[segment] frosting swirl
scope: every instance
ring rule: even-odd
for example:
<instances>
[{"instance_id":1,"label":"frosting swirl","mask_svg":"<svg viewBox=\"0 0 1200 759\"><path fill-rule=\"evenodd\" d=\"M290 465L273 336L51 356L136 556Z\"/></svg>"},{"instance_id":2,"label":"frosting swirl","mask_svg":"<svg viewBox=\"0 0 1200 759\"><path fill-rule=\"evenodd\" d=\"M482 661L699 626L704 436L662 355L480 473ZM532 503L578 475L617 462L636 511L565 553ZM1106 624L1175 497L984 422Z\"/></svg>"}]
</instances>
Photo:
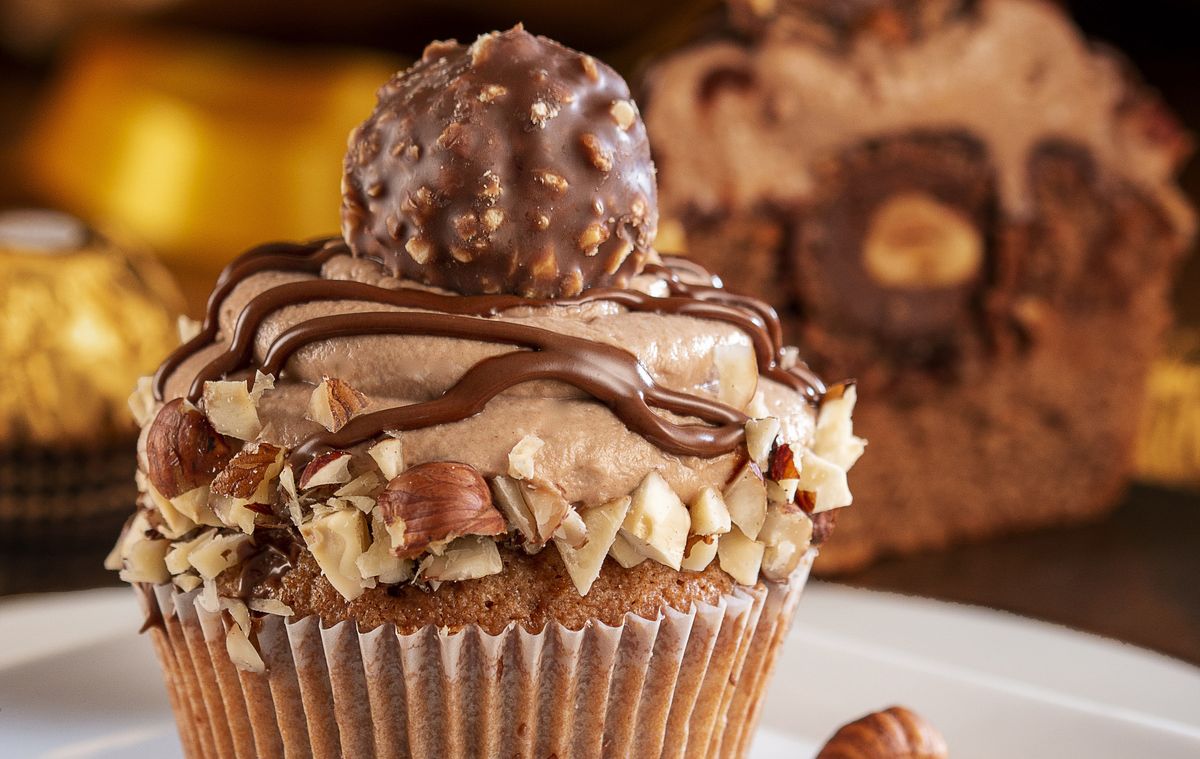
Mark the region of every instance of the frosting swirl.
<instances>
[{"instance_id":1,"label":"frosting swirl","mask_svg":"<svg viewBox=\"0 0 1200 759\"><path fill-rule=\"evenodd\" d=\"M782 369L778 322L772 309L756 301L727 293L696 265L674 260L654 265L631 289L593 289L576 297L539 300L504 295L458 296L393 277L376 261L352 258L338 241L321 241L307 245L266 245L232 263L217 283L201 332L166 360L154 380L158 400L182 396L199 403L206 382L252 374L253 369L281 378L261 402L263 426L275 432L271 442L291 448L297 467L325 450L354 448L391 431L406 431L406 450L427 437L434 451L438 435L498 437L487 429L523 419L519 427L553 439L560 436L550 426L567 424L572 435L598 433L593 445L563 440L562 481L572 482L571 469L600 475L596 463L617 472L624 457L647 464L683 458L676 481L687 482L687 472L709 468L698 460L729 458L744 441L745 412L756 388L723 389L718 352L739 357L749 372L762 375L765 399L786 405L789 394L816 403L824 387L804 366ZM370 397L370 407L334 433L303 419L303 397L326 375L341 378ZM492 450L474 449L472 464L494 472L514 441L498 441ZM780 415L789 419L799 441L811 426L812 407L793 401ZM628 483L617 482L567 488L581 500L603 499ZM420 363L398 367L396 356L419 356Z\"/></svg>"}]
</instances>

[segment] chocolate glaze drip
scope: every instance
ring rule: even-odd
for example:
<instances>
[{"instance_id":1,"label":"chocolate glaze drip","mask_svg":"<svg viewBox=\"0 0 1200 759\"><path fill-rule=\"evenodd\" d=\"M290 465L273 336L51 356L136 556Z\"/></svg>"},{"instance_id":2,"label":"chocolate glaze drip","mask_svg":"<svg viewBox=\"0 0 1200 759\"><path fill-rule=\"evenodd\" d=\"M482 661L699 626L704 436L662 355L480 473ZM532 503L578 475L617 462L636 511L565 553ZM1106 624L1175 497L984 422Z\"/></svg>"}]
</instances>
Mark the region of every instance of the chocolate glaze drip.
<instances>
[{"instance_id":1,"label":"chocolate glaze drip","mask_svg":"<svg viewBox=\"0 0 1200 759\"><path fill-rule=\"evenodd\" d=\"M467 371L456 384L438 399L389 409L357 417L336 433L320 433L295 449L293 457L301 458L327 448L346 448L370 439L387 430L408 430L459 421L482 411L487 402L512 386L532 380L559 380L583 390L612 409L629 427L670 453L713 457L734 449L743 437L746 415L726 405L659 387L633 354L616 347L515 323L442 314L382 312L321 317L285 331L270 348L262 369L270 374L279 370L290 354L309 342L336 337L369 334L419 334L506 343L530 349L486 358ZM651 406L698 418L718 426L673 424L653 412Z\"/></svg>"},{"instance_id":2,"label":"chocolate glaze drip","mask_svg":"<svg viewBox=\"0 0 1200 759\"><path fill-rule=\"evenodd\" d=\"M224 268L206 304L206 313L199 333L170 354L157 370L152 381L156 400L163 401L166 381L188 358L216 340L219 325L218 316L221 305L237 285L254 274L265 271L280 270L318 274L323 264L335 255L348 252L337 238L327 238L309 243L268 243L247 251Z\"/></svg>"},{"instance_id":3,"label":"chocolate glaze drip","mask_svg":"<svg viewBox=\"0 0 1200 759\"><path fill-rule=\"evenodd\" d=\"M239 314L227 349L199 370L187 394L194 403L201 397L204 384L251 365L254 337L265 318L287 305L315 301L351 300L418 310L357 313L313 318L287 329L270 344L260 369L278 375L293 352L314 341L370 334L400 334L442 336L511 345L518 350L480 361L438 399L383 410L357 417L336 433L321 433L304 440L291 455L294 463L328 448L346 448L370 440L386 430L409 430L463 420L481 411L497 394L524 382L549 379L568 383L607 405L630 428L670 453L710 457L733 451L744 439L745 414L716 401L665 389L656 384L634 355L618 347L526 325L486 318L517 307L571 306L600 301L611 301L631 310L684 315L732 324L751 337L761 375L800 391L812 402L818 402L826 388L806 367L784 371L779 365L781 330L775 311L760 301L723 291L713 276L692 262L672 258L650 271L666 279L671 296L658 298L634 290L597 288L571 298L537 299L508 295L448 295L409 288L389 289L357 282L318 279L282 284L255 296ZM315 274L333 256L348 252L339 242L326 240L303 245L268 245L254 250L232 263L217 282L200 334L169 357L155 376L155 391L161 400L167 378L189 357L217 339L219 307L235 286L249 276L268 270ZM658 409L700 420L704 424L675 424L651 410ZM703 285L683 283L680 272L715 284Z\"/></svg>"},{"instance_id":4,"label":"chocolate glaze drip","mask_svg":"<svg viewBox=\"0 0 1200 759\"><path fill-rule=\"evenodd\" d=\"M258 547L257 551L239 564L235 581L234 592L240 598L249 598L256 589L277 586L282 577L295 566L299 558L300 546L290 531L278 531L278 538L269 540Z\"/></svg>"}]
</instances>

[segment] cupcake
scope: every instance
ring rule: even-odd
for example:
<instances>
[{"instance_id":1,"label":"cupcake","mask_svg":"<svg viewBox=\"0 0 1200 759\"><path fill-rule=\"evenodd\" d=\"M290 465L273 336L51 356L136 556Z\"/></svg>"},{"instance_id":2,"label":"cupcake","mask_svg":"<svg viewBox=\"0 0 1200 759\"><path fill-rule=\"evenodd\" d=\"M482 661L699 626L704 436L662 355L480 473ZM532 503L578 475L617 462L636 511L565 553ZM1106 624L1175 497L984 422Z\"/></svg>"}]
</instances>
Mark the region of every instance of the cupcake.
<instances>
[{"instance_id":1,"label":"cupcake","mask_svg":"<svg viewBox=\"0 0 1200 759\"><path fill-rule=\"evenodd\" d=\"M5 379L0 385L0 546L13 550L68 546L71 554L88 547L102 555L113 534L127 517L130 500L137 495L132 481L136 431L124 406L130 384L177 343L176 317L182 301L172 279L154 259L123 247L68 214L39 208L0 211L0 355Z\"/></svg>"},{"instance_id":2,"label":"cupcake","mask_svg":"<svg viewBox=\"0 0 1200 759\"><path fill-rule=\"evenodd\" d=\"M693 263L656 254L656 185L644 128L624 81L603 63L516 28L470 44L436 43L379 91L377 109L351 134L343 184L343 239L262 246L234 261L217 282L201 332L170 357L134 401L141 420L138 506L109 561L139 592L188 756L744 756L770 672L816 551L851 498L846 473L864 447L851 430L854 386L825 387L780 339L779 323L768 305L724 291L718 279Z\"/></svg>"},{"instance_id":3,"label":"cupcake","mask_svg":"<svg viewBox=\"0 0 1200 759\"><path fill-rule=\"evenodd\" d=\"M1171 277L1195 230L1194 213L1176 183L1191 142L1158 98L1115 53L1089 43L1058 5L1040 0L865 0L851 3L828 0L731 1L728 35L698 43L660 59L647 80L646 120L659 169L662 214L688 253L705 265L728 268L730 285L779 305L787 339L798 341L818 372L858 378L865 400L857 415L861 431L891 455L870 456L855 477L859 506L840 525L839 541L822 557L821 571L859 569L877 557L936 548L1019 530L1098 517L1118 502L1129 477L1148 373L1170 314Z\"/></svg>"}]
</instances>

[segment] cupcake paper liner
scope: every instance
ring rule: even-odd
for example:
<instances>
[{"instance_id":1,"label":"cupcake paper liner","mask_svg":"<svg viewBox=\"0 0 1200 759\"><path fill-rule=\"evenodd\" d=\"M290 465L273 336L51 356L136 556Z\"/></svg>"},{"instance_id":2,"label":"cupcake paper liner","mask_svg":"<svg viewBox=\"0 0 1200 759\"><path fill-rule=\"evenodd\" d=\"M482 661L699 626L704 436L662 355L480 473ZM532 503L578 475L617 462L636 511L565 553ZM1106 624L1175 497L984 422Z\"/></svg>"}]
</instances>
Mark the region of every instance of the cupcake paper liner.
<instances>
[{"instance_id":1,"label":"cupcake paper liner","mask_svg":"<svg viewBox=\"0 0 1200 759\"><path fill-rule=\"evenodd\" d=\"M197 604L199 592L181 593L171 585L137 586L148 614L163 621L150 629L187 757L378 757L382 759L481 757L742 757L748 751L771 669L790 625L813 555L788 582L735 590L714 604L697 603L686 613L669 608L653 621L630 613L615 627L595 621L575 631L554 623L533 634L515 624L494 636L473 625L452 633L430 625L408 635L387 624L362 633L349 621L326 627L313 616L288 621L274 615L262 618L255 637L267 670L261 674L237 670L224 643L231 621L226 614L210 612Z\"/></svg>"}]
</instances>

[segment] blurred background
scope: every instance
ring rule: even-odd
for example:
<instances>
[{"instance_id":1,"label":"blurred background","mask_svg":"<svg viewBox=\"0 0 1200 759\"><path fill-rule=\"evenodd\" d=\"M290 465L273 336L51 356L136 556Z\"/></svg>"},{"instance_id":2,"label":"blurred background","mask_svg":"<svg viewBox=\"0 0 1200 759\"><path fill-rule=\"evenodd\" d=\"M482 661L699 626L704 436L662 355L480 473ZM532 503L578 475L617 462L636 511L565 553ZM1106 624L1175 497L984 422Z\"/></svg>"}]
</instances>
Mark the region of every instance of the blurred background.
<instances>
[{"instance_id":1,"label":"blurred background","mask_svg":"<svg viewBox=\"0 0 1200 759\"><path fill-rule=\"evenodd\" d=\"M0 595L117 583L99 567L110 541L93 539L96 532L113 535L132 500L131 431L120 411L136 377L151 370L173 342L177 315L199 317L216 273L232 256L261 241L337 232L340 167L347 132L371 110L375 88L435 38L466 38L516 22L608 61L635 83L648 60L711 33L724 15L717 1L576 3L494 0L490 3L281 0L0 0L0 211L34 207L66 212L78 218L0 214L0 385L0 415L0 492L0 520L10 519L0 543ZM1200 663L1200 495L1200 312L1200 259L1190 252L1173 284L1178 325L1151 378L1150 412L1143 426L1138 480L1112 515L1090 525L1045 530L880 563L837 581L996 607L1097 632ZM1066 4L1082 30L1124 52L1193 134L1200 131L1200 57L1196 43L1200 6L1193 0L1092 1ZM65 419L39 432L28 419L65 403L81 430ZM1190 161L1180 180L1193 203L1200 201L1200 162ZM35 500L48 510L40 526L15 513ZM47 326L61 321L74 313L76 330L62 339ZM82 519L92 537L58 539ZM56 255L26 256L27 249L49 250ZM11 390L41 387L36 397Z\"/></svg>"}]
</instances>

